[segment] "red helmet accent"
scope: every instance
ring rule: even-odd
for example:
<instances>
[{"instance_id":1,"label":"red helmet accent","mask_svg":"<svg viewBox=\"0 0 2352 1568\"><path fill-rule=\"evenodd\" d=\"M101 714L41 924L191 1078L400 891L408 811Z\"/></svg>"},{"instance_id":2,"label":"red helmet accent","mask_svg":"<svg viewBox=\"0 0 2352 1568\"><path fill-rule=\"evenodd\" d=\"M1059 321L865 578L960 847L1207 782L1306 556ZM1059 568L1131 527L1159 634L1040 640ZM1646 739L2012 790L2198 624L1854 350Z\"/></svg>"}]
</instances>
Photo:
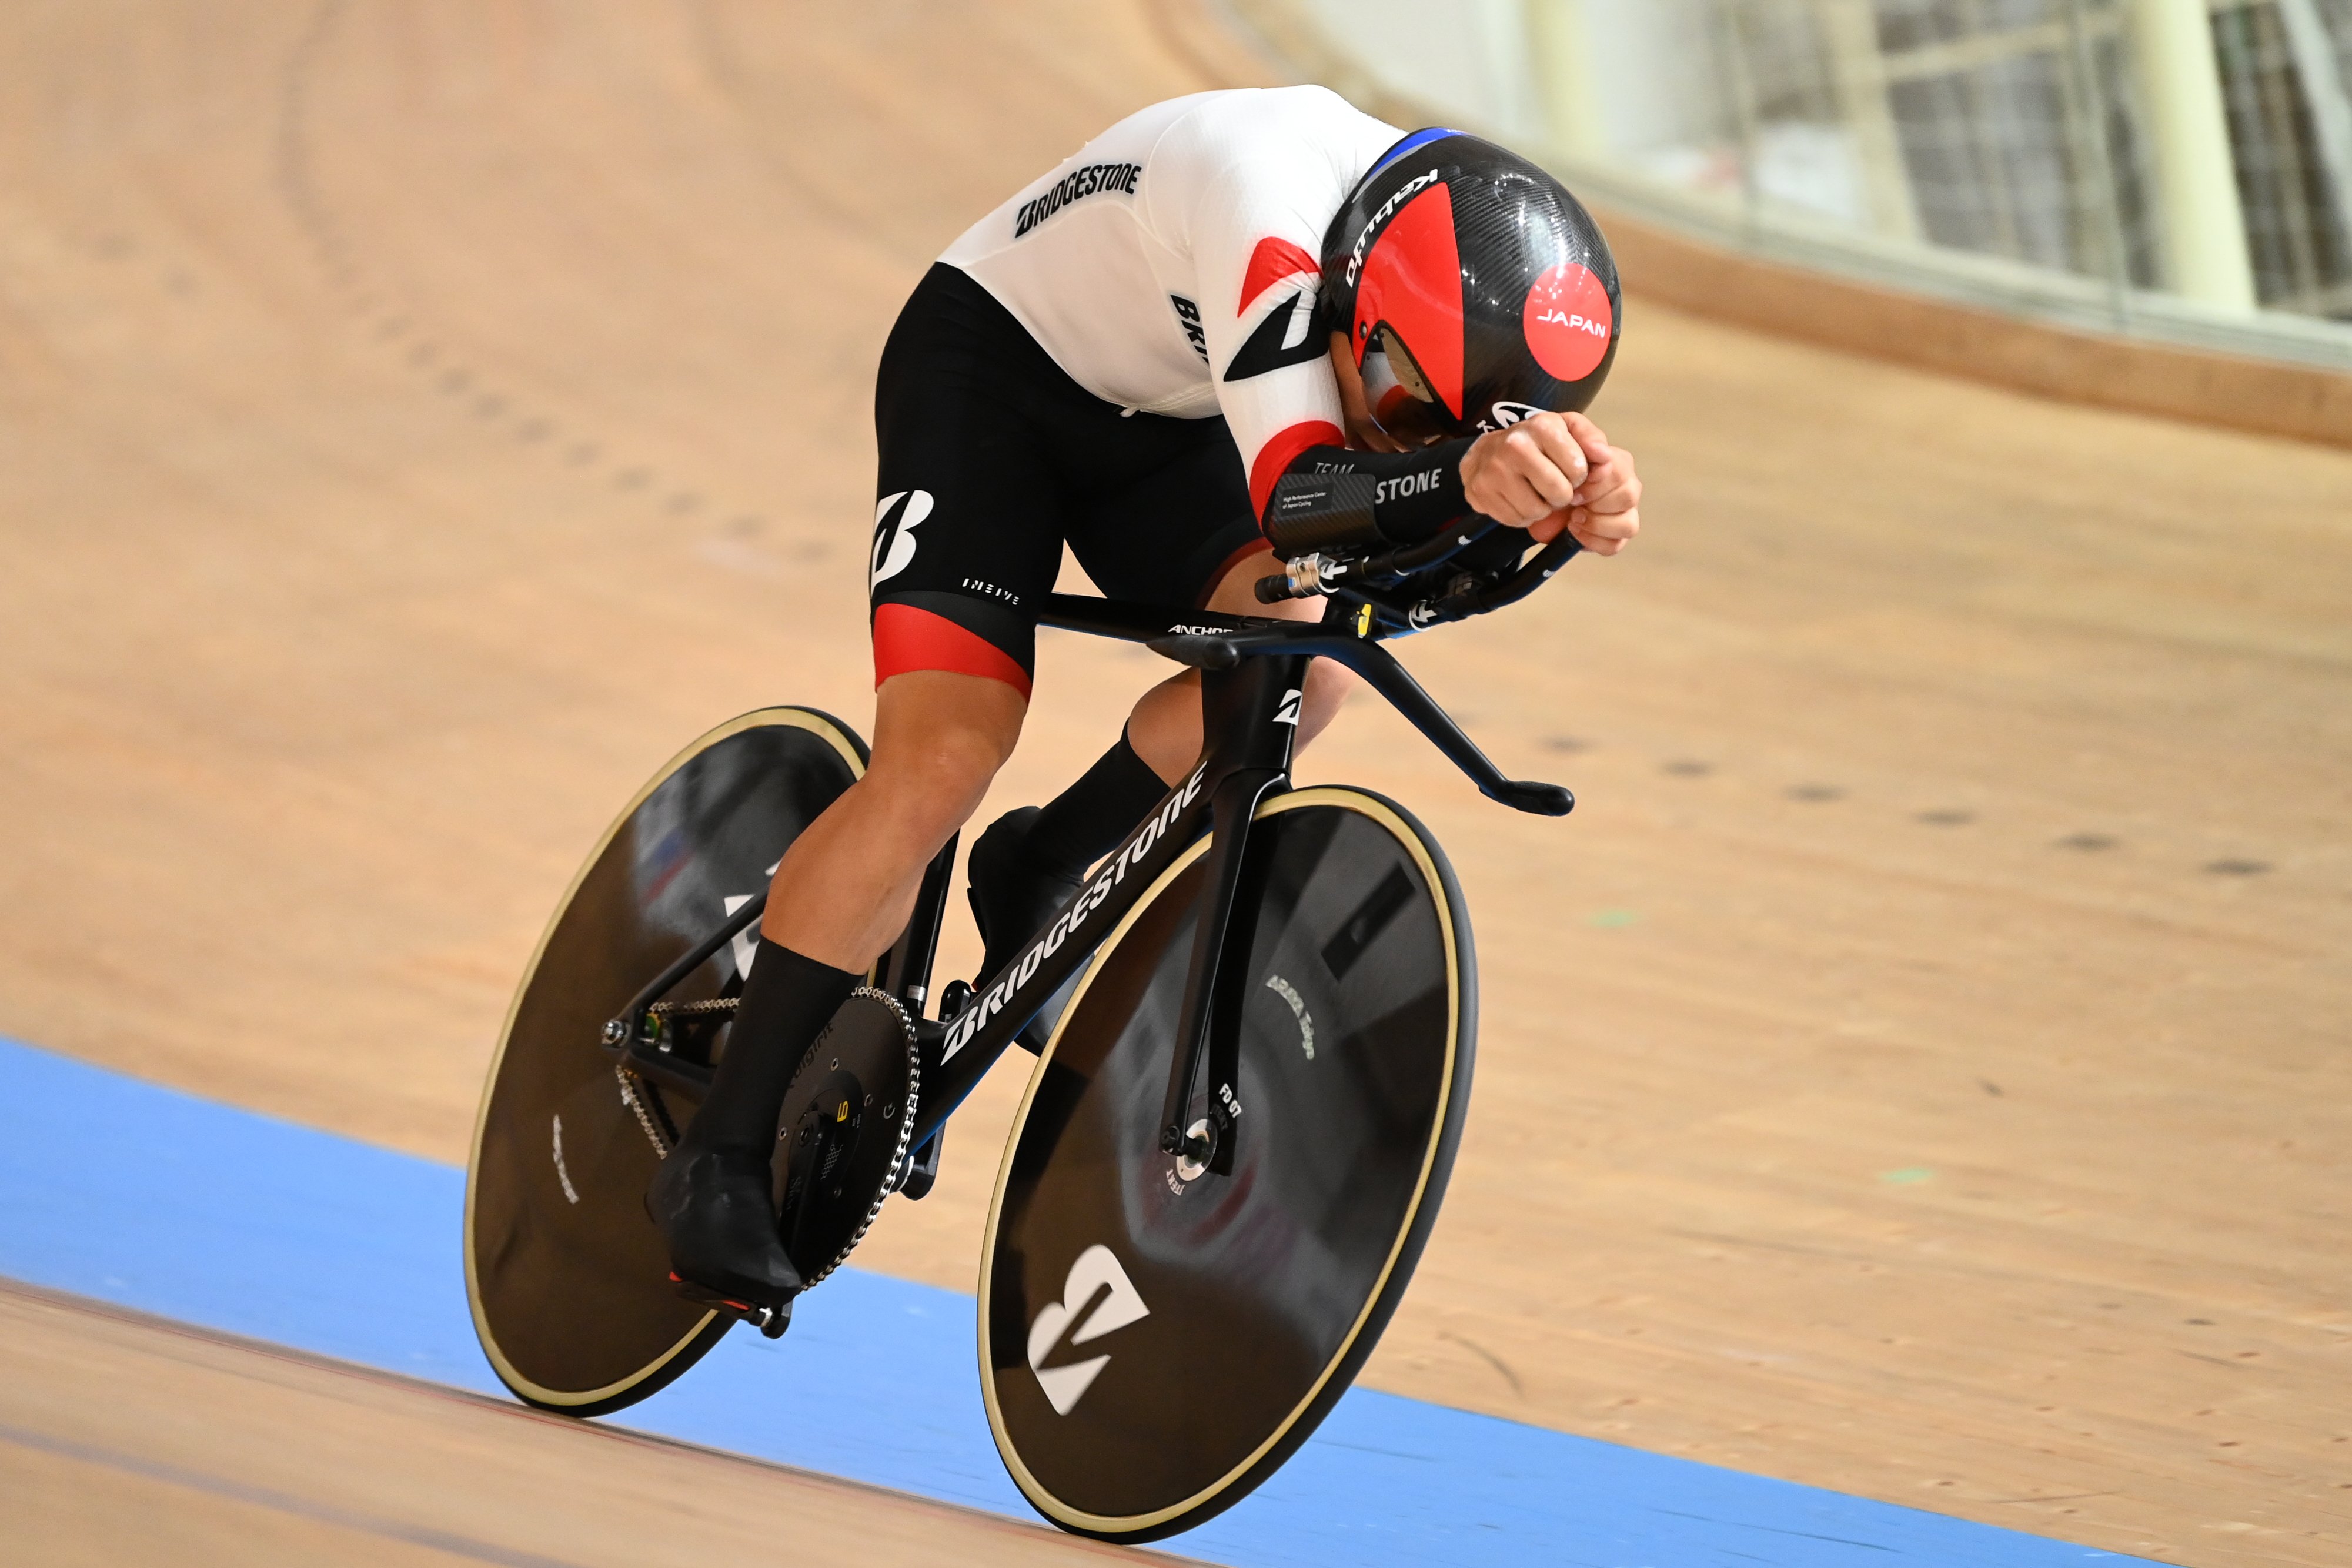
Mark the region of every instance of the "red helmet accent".
<instances>
[{"instance_id":1,"label":"red helmet accent","mask_svg":"<svg viewBox=\"0 0 2352 1568\"><path fill-rule=\"evenodd\" d=\"M1356 291L1352 346L1360 366L1375 328L1385 322L1411 347L1415 365L1454 419L1463 414L1464 307L1452 196L1448 185L1434 183L1405 204L1381 232L1367 256Z\"/></svg>"},{"instance_id":2,"label":"red helmet accent","mask_svg":"<svg viewBox=\"0 0 2352 1568\"><path fill-rule=\"evenodd\" d=\"M1600 227L1572 194L1544 169L1493 143L1456 131L1433 128L1403 137L1360 181L1326 231L1320 253L1320 305L1329 329L1349 332L1374 419L1389 434L1407 444L1497 429L1539 412L1583 410L1608 377L1623 322L1617 270Z\"/></svg>"}]
</instances>

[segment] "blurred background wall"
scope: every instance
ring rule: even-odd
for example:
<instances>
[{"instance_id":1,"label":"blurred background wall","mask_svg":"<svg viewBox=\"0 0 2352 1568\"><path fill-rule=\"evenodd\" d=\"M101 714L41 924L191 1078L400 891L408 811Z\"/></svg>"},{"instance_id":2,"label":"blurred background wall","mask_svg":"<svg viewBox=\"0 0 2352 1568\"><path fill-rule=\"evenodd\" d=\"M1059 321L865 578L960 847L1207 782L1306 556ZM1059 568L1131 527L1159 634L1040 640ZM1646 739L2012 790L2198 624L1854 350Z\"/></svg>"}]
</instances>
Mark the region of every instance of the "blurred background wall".
<instances>
[{"instance_id":1,"label":"blurred background wall","mask_svg":"<svg viewBox=\"0 0 2352 1568\"><path fill-rule=\"evenodd\" d=\"M1464 0L1455 26L1430 28L1425 0L1233 0L1240 17L1327 80L1353 81L1525 148L1542 148L1573 182L1612 207L1743 252L2093 331L2329 369L2352 370L2352 0Z\"/></svg>"}]
</instances>

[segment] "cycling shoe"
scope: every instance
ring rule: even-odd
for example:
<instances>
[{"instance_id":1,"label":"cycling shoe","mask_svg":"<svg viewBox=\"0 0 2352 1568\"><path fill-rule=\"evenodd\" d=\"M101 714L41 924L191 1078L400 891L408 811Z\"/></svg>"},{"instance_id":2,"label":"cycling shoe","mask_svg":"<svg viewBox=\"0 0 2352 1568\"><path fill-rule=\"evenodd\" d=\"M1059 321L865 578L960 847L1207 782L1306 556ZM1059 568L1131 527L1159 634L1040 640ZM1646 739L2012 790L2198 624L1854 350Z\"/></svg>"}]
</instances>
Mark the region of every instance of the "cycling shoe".
<instances>
[{"instance_id":1,"label":"cycling shoe","mask_svg":"<svg viewBox=\"0 0 2352 1568\"><path fill-rule=\"evenodd\" d=\"M667 1243L673 1270L682 1281L719 1294L772 1308L784 1307L803 1288L803 1281L779 1239L770 1160L760 1151L727 1149L707 1150L682 1145L664 1160L648 1188L646 1208Z\"/></svg>"},{"instance_id":2,"label":"cycling shoe","mask_svg":"<svg viewBox=\"0 0 2352 1568\"><path fill-rule=\"evenodd\" d=\"M1084 879L1039 863L1024 851L1024 841L1041 808L1024 807L1002 816L973 843L967 862L970 903L985 947L981 977L983 980L1012 961L1083 884ZM1033 1052L1041 1054L1076 983L1075 976L1020 1032L1019 1043Z\"/></svg>"}]
</instances>

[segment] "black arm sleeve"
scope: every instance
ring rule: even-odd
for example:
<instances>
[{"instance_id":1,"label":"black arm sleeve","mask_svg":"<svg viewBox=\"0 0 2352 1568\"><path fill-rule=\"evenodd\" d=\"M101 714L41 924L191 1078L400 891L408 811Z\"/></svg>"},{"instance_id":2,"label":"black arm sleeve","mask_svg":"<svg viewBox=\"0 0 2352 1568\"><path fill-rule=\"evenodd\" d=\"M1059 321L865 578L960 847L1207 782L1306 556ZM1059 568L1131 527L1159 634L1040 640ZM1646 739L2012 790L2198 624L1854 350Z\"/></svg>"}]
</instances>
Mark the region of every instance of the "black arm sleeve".
<instances>
[{"instance_id":1,"label":"black arm sleeve","mask_svg":"<svg viewBox=\"0 0 2352 1568\"><path fill-rule=\"evenodd\" d=\"M1279 553L1293 555L1332 546L1422 543L1469 512L1459 468L1473 441L1465 437L1398 455L1327 446L1309 447L1294 459L1272 492L1261 525Z\"/></svg>"}]
</instances>

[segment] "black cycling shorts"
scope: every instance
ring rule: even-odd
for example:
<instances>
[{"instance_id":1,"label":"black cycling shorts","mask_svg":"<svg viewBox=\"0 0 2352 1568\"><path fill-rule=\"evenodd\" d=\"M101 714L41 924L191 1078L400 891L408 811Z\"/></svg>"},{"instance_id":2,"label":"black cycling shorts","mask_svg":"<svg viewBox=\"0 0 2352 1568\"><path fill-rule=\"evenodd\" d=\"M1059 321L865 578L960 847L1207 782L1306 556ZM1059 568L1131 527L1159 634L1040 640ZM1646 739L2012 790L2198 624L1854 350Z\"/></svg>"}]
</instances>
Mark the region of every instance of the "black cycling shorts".
<instances>
[{"instance_id":1,"label":"black cycling shorts","mask_svg":"<svg viewBox=\"0 0 2352 1568\"><path fill-rule=\"evenodd\" d=\"M869 571L877 685L903 671L944 670L990 676L1030 691L1036 617L1055 581L1065 542L1105 595L1181 610L1199 609L1231 566L1264 545L1238 452L1223 418L1187 420L1123 411L1080 388L991 294L961 269L935 263L904 307L882 353L877 380L878 496Z\"/></svg>"}]
</instances>

